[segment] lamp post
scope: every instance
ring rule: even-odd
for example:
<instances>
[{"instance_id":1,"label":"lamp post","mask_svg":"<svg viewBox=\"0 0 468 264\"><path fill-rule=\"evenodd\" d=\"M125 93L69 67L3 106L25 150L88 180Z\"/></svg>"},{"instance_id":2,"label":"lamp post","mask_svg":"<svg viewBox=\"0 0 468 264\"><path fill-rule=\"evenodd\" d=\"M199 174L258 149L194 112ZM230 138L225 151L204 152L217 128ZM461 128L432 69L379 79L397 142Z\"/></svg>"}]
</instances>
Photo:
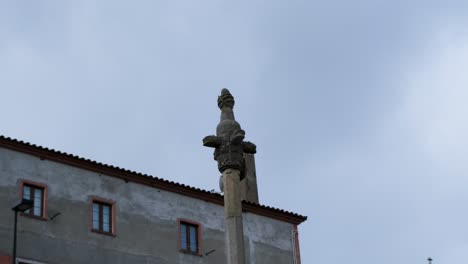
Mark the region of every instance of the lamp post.
<instances>
[{"instance_id":1,"label":"lamp post","mask_svg":"<svg viewBox=\"0 0 468 264\"><path fill-rule=\"evenodd\" d=\"M14 232L13 251L13 258L12 263L15 264L16 260L16 250L17 230L17 218L18 212L24 212L33 207L33 200L23 199L22 199L21 203L18 204L11 209L15 212L14 228Z\"/></svg>"},{"instance_id":2,"label":"lamp post","mask_svg":"<svg viewBox=\"0 0 468 264\"><path fill-rule=\"evenodd\" d=\"M432 261L433 259L429 257L427 260L429 261L429 264L432 264Z\"/></svg>"}]
</instances>

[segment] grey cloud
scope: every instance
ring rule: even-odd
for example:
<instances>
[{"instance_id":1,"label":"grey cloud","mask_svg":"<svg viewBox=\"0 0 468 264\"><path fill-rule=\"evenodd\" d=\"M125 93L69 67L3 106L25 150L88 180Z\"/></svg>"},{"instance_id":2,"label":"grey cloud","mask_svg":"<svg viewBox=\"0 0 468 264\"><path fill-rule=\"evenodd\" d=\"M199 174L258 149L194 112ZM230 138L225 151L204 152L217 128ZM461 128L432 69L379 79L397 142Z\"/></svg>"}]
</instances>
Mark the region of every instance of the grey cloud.
<instances>
[{"instance_id":1,"label":"grey cloud","mask_svg":"<svg viewBox=\"0 0 468 264\"><path fill-rule=\"evenodd\" d=\"M430 76L439 77L437 67L428 67L424 60L438 63L437 33L447 28L457 28L447 34L459 36L442 46L457 50L452 41L465 48L468 4L463 1L340 1L312 2L308 1L206 2L142 1L137 4L120 1L84 1L72 3L44 2L26 3L2 3L0 9L0 84L3 101L0 107L3 134L161 177L208 189L217 189L218 172L210 150L201 146L201 138L214 132L219 115L215 100L222 87L228 87L236 98L236 116L247 133L247 138L258 145L257 165L261 199L263 203L309 215L309 220L300 226L303 263L423 263L428 254L440 263L460 262L467 244L465 223L468 217L464 209L468 199L461 187L466 183L463 148L446 146L446 142L467 142L461 138L466 107L459 102L467 79L461 79L452 90L456 96L444 98L444 109L455 118L440 123L434 122L438 108L424 107L425 84L417 80L410 86L407 81L419 69L430 72ZM422 146L421 133L427 136L446 152L428 152ZM441 126L450 127L453 139L447 140L430 131ZM441 103L436 85L429 92L433 104ZM428 112L422 127L413 124L422 120L417 109Z\"/></svg>"}]
</instances>

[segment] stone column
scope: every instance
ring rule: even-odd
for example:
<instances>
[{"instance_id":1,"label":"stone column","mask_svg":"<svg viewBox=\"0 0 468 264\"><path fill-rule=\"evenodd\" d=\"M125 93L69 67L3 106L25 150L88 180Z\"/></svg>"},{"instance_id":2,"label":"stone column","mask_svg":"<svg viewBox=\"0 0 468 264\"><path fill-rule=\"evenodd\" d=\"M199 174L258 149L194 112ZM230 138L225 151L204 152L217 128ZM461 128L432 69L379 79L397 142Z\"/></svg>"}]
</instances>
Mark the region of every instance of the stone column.
<instances>
[{"instance_id":1,"label":"stone column","mask_svg":"<svg viewBox=\"0 0 468 264\"><path fill-rule=\"evenodd\" d=\"M245 171L245 178L241 181L240 185L241 191L241 200L244 200L258 204L259 200L257 182L256 174L255 161L254 154L244 153Z\"/></svg>"},{"instance_id":2,"label":"stone column","mask_svg":"<svg viewBox=\"0 0 468 264\"><path fill-rule=\"evenodd\" d=\"M245 264L244 238L243 233L242 208L240 190L240 171L235 169L231 169L227 168L223 173L224 198L225 220L227 257L227 264Z\"/></svg>"}]
</instances>

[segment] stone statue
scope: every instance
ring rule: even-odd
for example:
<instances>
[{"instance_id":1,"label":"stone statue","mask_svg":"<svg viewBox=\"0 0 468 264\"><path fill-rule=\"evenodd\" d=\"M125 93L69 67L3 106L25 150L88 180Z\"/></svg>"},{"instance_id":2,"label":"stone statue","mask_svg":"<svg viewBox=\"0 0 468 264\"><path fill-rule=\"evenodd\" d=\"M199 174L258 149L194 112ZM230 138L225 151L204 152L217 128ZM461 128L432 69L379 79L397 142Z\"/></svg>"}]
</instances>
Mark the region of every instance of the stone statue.
<instances>
[{"instance_id":1,"label":"stone statue","mask_svg":"<svg viewBox=\"0 0 468 264\"><path fill-rule=\"evenodd\" d=\"M227 169L232 169L239 170L241 179L245 178L244 169L244 153L252 154L256 153L256 145L250 142L244 141L245 131L241 129L240 124L235 120L233 110L235 102L233 97L229 91L224 88L218 98L218 106L221 110L221 118L216 130L216 135L208 136L203 139L203 146L215 148L214 154L214 158L218 163L218 168L221 173Z\"/></svg>"}]
</instances>

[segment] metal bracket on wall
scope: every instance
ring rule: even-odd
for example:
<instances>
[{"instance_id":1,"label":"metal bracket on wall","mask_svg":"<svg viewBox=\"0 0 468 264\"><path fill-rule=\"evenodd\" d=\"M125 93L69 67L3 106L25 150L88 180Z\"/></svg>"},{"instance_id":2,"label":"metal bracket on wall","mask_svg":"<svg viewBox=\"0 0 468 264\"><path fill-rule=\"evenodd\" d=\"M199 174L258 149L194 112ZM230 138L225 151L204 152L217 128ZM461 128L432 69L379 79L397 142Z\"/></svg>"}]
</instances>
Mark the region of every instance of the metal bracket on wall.
<instances>
[{"instance_id":1,"label":"metal bracket on wall","mask_svg":"<svg viewBox=\"0 0 468 264\"><path fill-rule=\"evenodd\" d=\"M59 213L61 212L57 213L48 219L50 220L51 220L51 221L62 213Z\"/></svg>"},{"instance_id":2,"label":"metal bracket on wall","mask_svg":"<svg viewBox=\"0 0 468 264\"><path fill-rule=\"evenodd\" d=\"M204 255L207 256L217 250L215 249L214 249L210 251L205 253Z\"/></svg>"}]
</instances>

